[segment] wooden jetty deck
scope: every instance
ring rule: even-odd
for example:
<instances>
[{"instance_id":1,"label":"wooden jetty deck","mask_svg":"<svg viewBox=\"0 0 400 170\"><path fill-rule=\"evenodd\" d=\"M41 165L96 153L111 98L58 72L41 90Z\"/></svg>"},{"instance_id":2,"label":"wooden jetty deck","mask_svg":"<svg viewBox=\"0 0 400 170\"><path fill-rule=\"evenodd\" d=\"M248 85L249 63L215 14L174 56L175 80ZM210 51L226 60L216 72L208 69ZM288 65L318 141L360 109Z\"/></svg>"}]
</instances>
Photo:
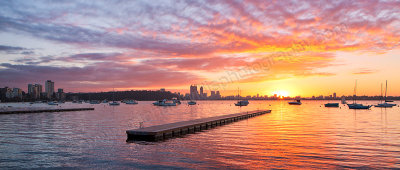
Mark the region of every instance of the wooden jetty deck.
<instances>
[{"instance_id":1,"label":"wooden jetty deck","mask_svg":"<svg viewBox=\"0 0 400 170\"><path fill-rule=\"evenodd\" d=\"M76 111L93 110L95 109L93 108L63 108L51 109L53 108L46 109L40 108L42 109L37 109L19 110L12 110L0 111L0 114L15 114L32 113L50 112L61 112Z\"/></svg>"},{"instance_id":2,"label":"wooden jetty deck","mask_svg":"<svg viewBox=\"0 0 400 170\"><path fill-rule=\"evenodd\" d=\"M258 110L256 111L251 111L213 117L191 120L185 121L166 124L137 129L131 130L126 131L128 137L127 141L136 140L153 141L157 141L179 136L189 133L194 133L195 131L199 131L211 128L216 126L225 124L240 120L245 119L264 114L272 112L269 110Z\"/></svg>"}]
</instances>

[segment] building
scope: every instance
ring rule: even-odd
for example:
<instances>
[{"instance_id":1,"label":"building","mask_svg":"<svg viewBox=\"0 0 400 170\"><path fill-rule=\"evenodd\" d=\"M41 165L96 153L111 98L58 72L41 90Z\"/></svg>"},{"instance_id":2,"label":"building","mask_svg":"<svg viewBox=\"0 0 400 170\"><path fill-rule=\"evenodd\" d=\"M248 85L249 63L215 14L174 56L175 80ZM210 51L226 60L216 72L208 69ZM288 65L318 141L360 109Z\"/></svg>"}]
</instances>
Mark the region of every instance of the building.
<instances>
[{"instance_id":1,"label":"building","mask_svg":"<svg viewBox=\"0 0 400 170\"><path fill-rule=\"evenodd\" d=\"M12 91L14 91L10 88L6 87L2 88L0 90L1 96L2 94L1 98L3 99L7 99L12 98Z\"/></svg>"},{"instance_id":2,"label":"building","mask_svg":"<svg viewBox=\"0 0 400 170\"><path fill-rule=\"evenodd\" d=\"M200 98L204 98L203 87L202 85L200 88Z\"/></svg>"},{"instance_id":3,"label":"building","mask_svg":"<svg viewBox=\"0 0 400 170\"><path fill-rule=\"evenodd\" d=\"M45 96L49 99L53 98L54 92L54 82L50 81L52 80L47 80L45 83L45 91L47 96Z\"/></svg>"},{"instance_id":4,"label":"building","mask_svg":"<svg viewBox=\"0 0 400 170\"><path fill-rule=\"evenodd\" d=\"M8 96L8 98L13 98L13 99L15 98L22 99L22 90L19 88L13 88L11 92L11 88L10 91L7 93L9 93Z\"/></svg>"},{"instance_id":5,"label":"building","mask_svg":"<svg viewBox=\"0 0 400 170\"><path fill-rule=\"evenodd\" d=\"M211 91L211 93L210 98L213 99L215 98L215 91Z\"/></svg>"},{"instance_id":6,"label":"building","mask_svg":"<svg viewBox=\"0 0 400 170\"><path fill-rule=\"evenodd\" d=\"M337 94L335 93L333 93L333 98L336 99L337 98Z\"/></svg>"},{"instance_id":7,"label":"building","mask_svg":"<svg viewBox=\"0 0 400 170\"><path fill-rule=\"evenodd\" d=\"M198 99L199 94L197 90L197 86L195 85L191 85L190 88L190 98L193 99Z\"/></svg>"},{"instance_id":8,"label":"building","mask_svg":"<svg viewBox=\"0 0 400 170\"><path fill-rule=\"evenodd\" d=\"M165 88L161 88L160 90L161 92L165 92L166 91Z\"/></svg>"},{"instance_id":9,"label":"building","mask_svg":"<svg viewBox=\"0 0 400 170\"><path fill-rule=\"evenodd\" d=\"M219 99L221 98L220 92L218 91L216 91L216 98Z\"/></svg>"},{"instance_id":10,"label":"building","mask_svg":"<svg viewBox=\"0 0 400 170\"><path fill-rule=\"evenodd\" d=\"M39 99L41 97L42 89L42 85L38 84L28 84L28 94L31 98L35 99Z\"/></svg>"},{"instance_id":11,"label":"building","mask_svg":"<svg viewBox=\"0 0 400 170\"><path fill-rule=\"evenodd\" d=\"M32 84L28 84L28 95L32 96L34 88L34 85Z\"/></svg>"},{"instance_id":12,"label":"building","mask_svg":"<svg viewBox=\"0 0 400 170\"><path fill-rule=\"evenodd\" d=\"M63 89L59 88L56 94L56 96L57 100L64 101L66 96L66 95L63 91Z\"/></svg>"}]
</instances>

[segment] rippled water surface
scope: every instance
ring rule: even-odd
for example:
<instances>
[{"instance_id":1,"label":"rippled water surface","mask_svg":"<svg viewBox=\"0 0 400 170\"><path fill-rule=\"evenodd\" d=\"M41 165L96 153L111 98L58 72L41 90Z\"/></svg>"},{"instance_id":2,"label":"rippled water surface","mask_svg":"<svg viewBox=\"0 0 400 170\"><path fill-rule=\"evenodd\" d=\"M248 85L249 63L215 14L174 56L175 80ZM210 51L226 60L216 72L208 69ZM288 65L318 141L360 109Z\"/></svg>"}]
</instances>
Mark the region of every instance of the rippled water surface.
<instances>
[{"instance_id":1,"label":"rippled water surface","mask_svg":"<svg viewBox=\"0 0 400 170\"><path fill-rule=\"evenodd\" d=\"M109 106L105 104L94 105L66 103L56 107L95 107L94 111L0 115L0 169L31 168L56 168L60 167L79 168L105 168L109 169L136 168L231 168L244 169L269 168L400 168L400 107L395 107L386 109L376 108L369 110L349 110L346 105L339 108L330 108L320 107L325 101L303 101L303 105L299 106L288 105L286 101L251 101L248 107L237 107L232 104L236 101L198 101L198 105L190 106L184 104L174 107L164 107L152 106L150 102L141 102L137 105L131 105ZM126 142L125 130L139 128L139 122L144 122L144 126L148 126L193 119L254 110L258 109L272 109L272 113L229 124L205 131L187 135L181 138L175 138L160 142ZM28 103L15 103L13 104L0 104L1 109L5 106L22 107L28 107ZM30 107L50 107L43 104L34 104ZM373 104L377 101L363 101L364 104Z\"/></svg>"}]
</instances>

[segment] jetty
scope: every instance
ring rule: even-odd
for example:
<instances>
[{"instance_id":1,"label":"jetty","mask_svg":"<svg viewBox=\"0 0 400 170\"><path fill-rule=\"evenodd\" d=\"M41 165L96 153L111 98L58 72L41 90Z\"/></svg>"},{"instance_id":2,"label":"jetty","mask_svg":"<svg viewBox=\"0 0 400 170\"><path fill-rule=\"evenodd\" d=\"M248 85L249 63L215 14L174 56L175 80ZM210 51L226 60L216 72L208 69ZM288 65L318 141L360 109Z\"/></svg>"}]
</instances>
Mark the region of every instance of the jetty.
<instances>
[{"instance_id":1,"label":"jetty","mask_svg":"<svg viewBox=\"0 0 400 170\"><path fill-rule=\"evenodd\" d=\"M20 109L0 111L0 114L16 114L33 113L51 112L63 112L76 111L93 110L95 109L93 108L59 108L55 109L51 108L46 109L42 108L38 109L28 108L30 109L22 110Z\"/></svg>"},{"instance_id":2,"label":"jetty","mask_svg":"<svg viewBox=\"0 0 400 170\"><path fill-rule=\"evenodd\" d=\"M168 139L168 138L181 136L189 133L193 133L197 131L201 131L233 122L261 115L272 112L269 110L257 110L255 111L251 111L232 114L212 117L185 121L178 122L148 127L131 130L126 130L127 136L127 141L137 140L142 141L158 141Z\"/></svg>"}]
</instances>

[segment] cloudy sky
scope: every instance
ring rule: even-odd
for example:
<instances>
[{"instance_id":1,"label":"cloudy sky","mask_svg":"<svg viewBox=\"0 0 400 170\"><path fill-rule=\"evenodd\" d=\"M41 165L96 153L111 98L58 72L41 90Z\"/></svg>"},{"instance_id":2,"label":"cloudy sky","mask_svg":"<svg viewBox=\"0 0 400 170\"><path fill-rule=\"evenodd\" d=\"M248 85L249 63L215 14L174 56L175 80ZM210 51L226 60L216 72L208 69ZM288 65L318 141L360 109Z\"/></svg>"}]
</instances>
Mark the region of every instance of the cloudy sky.
<instances>
[{"instance_id":1,"label":"cloudy sky","mask_svg":"<svg viewBox=\"0 0 400 170\"><path fill-rule=\"evenodd\" d=\"M220 90L223 95L235 94L238 86L244 95L283 93L294 95L310 96L320 94L326 95L335 92L348 95L353 93L354 81L358 80L358 94L376 95L380 93L381 82L389 80L389 95L400 95L400 80L397 76L400 72L400 1L353 1L349 0L335 1L291 1L239 0L169 1L165 0L137 1L79 1L1 0L0 5L0 86L19 87L26 91L28 83L42 83L49 79L55 81L56 88L63 88L68 92L108 91L114 88L119 90L132 89L153 89L164 88L174 91L187 91L190 84L204 85L207 90Z\"/></svg>"}]
</instances>

